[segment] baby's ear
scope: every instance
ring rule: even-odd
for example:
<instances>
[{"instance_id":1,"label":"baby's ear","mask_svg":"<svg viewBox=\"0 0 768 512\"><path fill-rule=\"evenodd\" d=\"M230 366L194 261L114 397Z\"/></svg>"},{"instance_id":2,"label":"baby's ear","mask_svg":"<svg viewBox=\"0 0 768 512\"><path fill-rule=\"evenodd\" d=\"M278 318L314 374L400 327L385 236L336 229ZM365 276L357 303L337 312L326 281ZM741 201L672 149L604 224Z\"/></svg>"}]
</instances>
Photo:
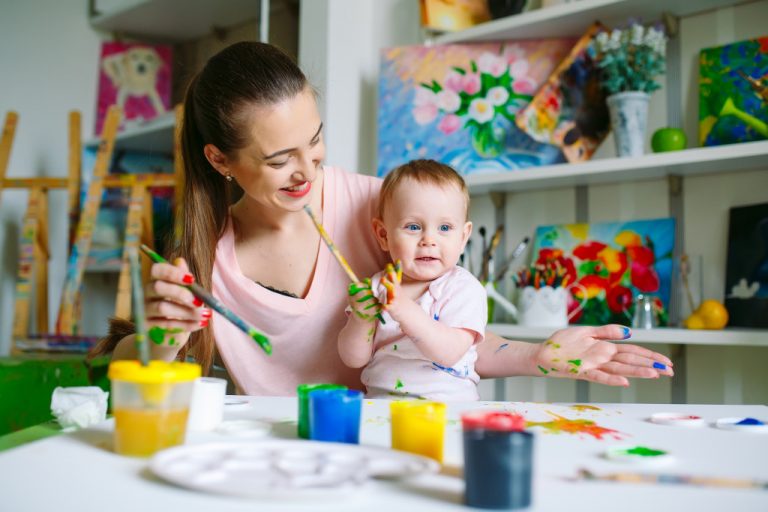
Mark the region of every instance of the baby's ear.
<instances>
[{"instance_id":1,"label":"baby's ear","mask_svg":"<svg viewBox=\"0 0 768 512\"><path fill-rule=\"evenodd\" d=\"M467 221L464 226L462 236L463 237L462 244L462 249L466 246L467 242L471 236L473 225L471 221Z\"/></svg>"},{"instance_id":2,"label":"baby's ear","mask_svg":"<svg viewBox=\"0 0 768 512\"><path fill-rule=\"evenodd\" d=\"M382 251L388 251L388 243L387 230L382 220L378 218L373 218L372 223L372 227L376 238L379 244Z\"/></svg>"}]
</instances>

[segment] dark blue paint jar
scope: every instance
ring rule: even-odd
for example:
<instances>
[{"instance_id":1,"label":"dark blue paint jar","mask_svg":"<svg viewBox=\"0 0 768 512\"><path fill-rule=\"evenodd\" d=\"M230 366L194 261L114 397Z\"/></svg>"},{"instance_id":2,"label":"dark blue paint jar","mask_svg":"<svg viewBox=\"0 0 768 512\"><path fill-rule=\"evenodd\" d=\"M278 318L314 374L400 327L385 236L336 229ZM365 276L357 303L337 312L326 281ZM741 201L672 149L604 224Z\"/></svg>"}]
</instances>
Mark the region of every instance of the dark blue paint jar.
<instances>
[{"instance_id":1,"label":"dark blue paint jar","mask_svg":"<svg viewBox=\"0 0 768 512\"><path fill-rule=\"evenodd\" d=\"M361 411L363 394L360 390L337 389L317 389L309 392L309 438L313 440L358 444L360 427Z\"/></svg>"},{"instance_id":2,"label":"dark blue paint jar","mask_svg":"<svg viewBox=\"0 0 768 512\"><path fill-rule=\"evenodd\" d=\"M466 505L477 508L507 510L529 507L532 500L533 434L524 431L525 421L522 416L504 412L479 411L462 415L464 459L465 501Z\"/></svg>"}]
</instances>

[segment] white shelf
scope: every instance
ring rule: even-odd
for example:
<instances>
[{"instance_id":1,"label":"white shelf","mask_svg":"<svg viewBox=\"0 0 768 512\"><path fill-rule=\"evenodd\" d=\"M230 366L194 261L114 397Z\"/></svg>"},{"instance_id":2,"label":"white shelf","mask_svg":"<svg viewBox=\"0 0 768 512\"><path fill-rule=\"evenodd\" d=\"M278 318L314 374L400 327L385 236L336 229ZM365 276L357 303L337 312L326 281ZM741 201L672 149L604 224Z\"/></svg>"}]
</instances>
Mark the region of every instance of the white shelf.
<instances>
[{"instance_id":1,"label":"white shelf","mask_svg":"<svg viewBox=\"0 0 768 512\"><path fill-rule=\"evenodd\" d=\"M608 27L625 25L630 18L639 18L645 22L659 20L664 12L680 17L708 10L735 5L744 2L732 0L579 0L572 2L530 11L484 23L461 31L444 34L433 39L434 44L504 40L538 39L548 37L580 36L591 23L598 20Z\"/></svg>"},{"instance_id":2,"label":"white shelf","mask_svg":"<svg viewBox=\"0 0 768 512\"><path fill-rule=\"evenodd\" d=\"M479 194L494 191L511 191L544 189L582 185L656 179L672 175L696 175L768 169L768 141L752 142L644 155L636 158L613 158L594 160L573 164L561 164L529 168L499 173L479 174L470 175L465 179L471 194Z\"/></svg>"},{"instance_id":3,"label":"white shelf","mask_svg":"<svg viewBox=\"0 0 768 512\"><path fill-rule=\"evenodd\" d=\"M91 25L98 30L123 33L127 35L160 41L179 42L198 38L210 33L213 28L225 28L258 18L260 3L256 0L228 0L221 2L210 0L134 0L110 11L99 13L91 18Z\"/></svg>"},{"instance_id":4,"label":"white shelf","mask_svg":"<svg viewBox=\"0 0 768 512\"><path fill-rule=\"evenodd\" d=\"M768 330L750 329L698 330L693 330L678 328L659 328L650 330L638 329L632 329L632 337L626 342L641 344L670 344L693 345L768 347ZM551 328L518 326L513 324L488 324L488 330L500 336L511 339L530 341L544 341L556 330Z\"/></svg>"},{"instance_id":5,"label":"white shelf","mask_svg":"<svg viewBox=\"0 0 768 512\"><path fill-rule=\"evenodd\" d=\"M115 150L126 150L139 151L173 153L173 139L175 120L175 112L172 110L137 127L120 132L116 137L115 142ZM87 147L94 148L98 146L100 138L93 138L88 140L83 144Z\"/></svg>"}]
</instances>

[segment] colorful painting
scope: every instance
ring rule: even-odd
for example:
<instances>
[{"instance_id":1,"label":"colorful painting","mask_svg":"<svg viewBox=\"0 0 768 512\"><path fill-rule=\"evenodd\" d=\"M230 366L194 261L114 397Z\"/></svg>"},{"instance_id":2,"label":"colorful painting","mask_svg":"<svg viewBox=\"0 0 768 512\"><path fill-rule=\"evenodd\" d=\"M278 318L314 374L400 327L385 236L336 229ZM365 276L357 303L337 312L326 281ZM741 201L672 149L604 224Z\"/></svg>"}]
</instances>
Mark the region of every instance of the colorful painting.
<instances>
[{"instance_id":1,"label":"colorful painting","mask_svg":"<svg viewBox=\"0 0 768 512\"><path fill-rule=\"evenodd\" d=\"M516 122L519 127L537 141L551 144L561 148L568 162L577 162L589 160L610 131L610 119L605 100L605 94L600 81L600 70L589 55L587 50L592 40L603 27L599 24L594 24L572 49L570 53L559 65L529 104L518 114Z\"/></svg>"},{"instance_id":2,"label":"colorful painting","mask_svg":"<svg viewBox=\"0 0 768 512\"><path fill-rule=\"evenodd\" d=\"M742 41L718 47L703 49L700 54L699 105L699 137L701 146L711 146L768 139L768 36L760 38Z\"/></svg>"},{"instance_id":3,"label":"colorful painting","mask_svg":"<svg viewBox=\"0 0 768 512\"><path fill-rule=\"evenodd\" d=\"M612 323L630 325L634 310L634 298L640 293L652 296L660 325L667 325L671 288L675 225L674 218L655 219L608 223L555 225L537 227L533 251L534 265L551 265L554 259L556 266L564 269L571 294L568 313L578 310L578 305L584 302L584 307L571 318L571 323L586 325L598 325Z\"/></svg>"},{"instance_id":4,"label":"colorful painting","mask_svg":"<svg viewBox=\"0 0 768 512\"><path fill-rule=\"evenodd\" d=\"M102 44L99 68L97 109L94 136L100 136L108 108L115 104L122 108L123 115L121 130L138 125L169 111L171 103L171 72L172 50L170 46L112 42L107 42Z\"/></svg>"},{"instance_id":5,"label":"colorful painting","mask_svg":"<svg viewBox=\"0 0 768 512\"><path fill-rule=\"evenodd\" d=\"M768 328L768 203L731 208L729 219L729 235L726 277L725 304L729 314L729 326L760 328Z\"/></svg>"},{"instance_id":6,"label":"colorful painting","mask_svg":"<svg viewBox=\"0 0 768 512\"><path fill-rule=\"evenodd\" d=\"M382 176L395 167L413 159L430 158L450 165L465 175L484 172L501 172L564 161L561 151L555 146L534 141L514 124L516 115L532 98L538 88L573 45L574 39L563 39L434 46L414 46L385 49L382 53L379 88L378 135L378 175Z\"/></svg>"}]
</instances>

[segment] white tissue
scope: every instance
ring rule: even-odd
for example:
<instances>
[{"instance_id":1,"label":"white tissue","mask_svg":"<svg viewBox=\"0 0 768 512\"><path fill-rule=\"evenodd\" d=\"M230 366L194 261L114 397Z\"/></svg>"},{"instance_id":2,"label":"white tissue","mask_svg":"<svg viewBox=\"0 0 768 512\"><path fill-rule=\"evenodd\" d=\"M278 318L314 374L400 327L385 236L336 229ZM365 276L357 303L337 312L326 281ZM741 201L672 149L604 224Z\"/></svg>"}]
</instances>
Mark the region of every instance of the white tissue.
<instances>
[{"instance_id":1,"label":"white tissue","mask_svg":"<svg viewBox=\"0 0 768 512\"><path fill-rule=\"evenodd\" d=\"M95 386L85 387L58 387L54 389L51 401L51 412L63 428L86 427L105 420L106 418L108 393Z\"/></svg>"}]
</instances>

